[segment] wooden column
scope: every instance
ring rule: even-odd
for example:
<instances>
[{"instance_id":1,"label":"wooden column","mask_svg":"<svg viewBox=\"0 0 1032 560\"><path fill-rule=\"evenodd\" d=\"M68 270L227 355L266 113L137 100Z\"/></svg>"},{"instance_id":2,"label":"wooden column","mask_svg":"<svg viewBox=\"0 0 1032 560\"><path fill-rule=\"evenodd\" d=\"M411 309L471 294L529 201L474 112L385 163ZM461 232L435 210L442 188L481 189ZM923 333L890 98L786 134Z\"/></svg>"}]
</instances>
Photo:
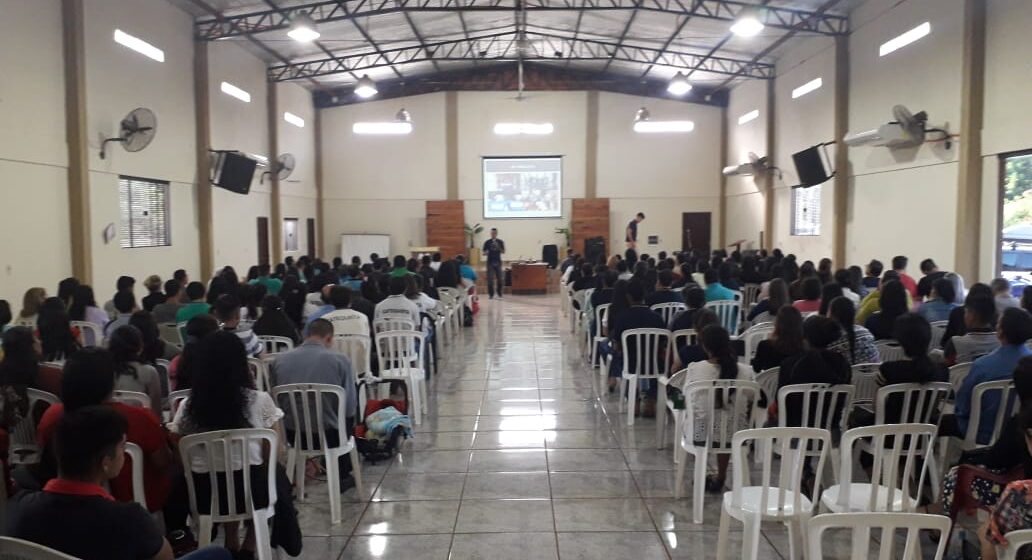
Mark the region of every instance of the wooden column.
<instances>
[{"instance_id":1,"label":"wooden column","mask_svg":"<svg viewBox=\"0 0 1032 560\"><path fill-rule=\"evenodd\" d=\"M959 163L955 247L955 271L971 281L979 277L981 224L982 166L982 145L981 138L984 116L984 71L986 35L986 0L965 0L964 28L963 37L961 119L959 137Z\"/></svg>"},{"instance_id":2,"label":"wooden column","mask_svg":"<svg viewBox=\"0 0 1032 560\"><path fill-rule=\"evenodd\" d=\"M67 179L72 275L84 283L92 284L92 269L89 162L88 154L89 138L86 114L84 19L83 0L62 0L63 37L63 55L65 91L66 137L68 153L68 166Z\"/></svg>"},{"instance_id":3,"label":"wooden column","mask_svg":"<svg viewBox=\"0 0 1032 560\"><path fill-rule=\"evenodd\" d=\"M442 201L426 201L426 236L428 246L436 246L440 248L441 255L444 260L450 259L460 254L466 254L467 249L466 244L464 210L464 203L460 200L446 200Z\"/></svg>"},{"instance_id":4,"label":"wooden column","mask_svg":"<svg viewBox=\"0 0 1032 560\"><path fill-rule=\"evenodd\" d=\"M599 100L599 92L595 90L587 91L586 145L585 160L585 198L592 199L597 197L597 172L598 138Z\"/></svg>"},{"instance_id":5,"label":"wooden column","mask_svg":"<svg viewBox=\"0 0 1032 560\"><path fill-rule=\"evenodd\" d=\"M588 199L572 199L571 232L571 240L574 251L583 256L585 249L585 240L595 237L603 237L606 241L606 254L622 253L625 247L610 238L610 207L608 198L600 198Z\"/></svg>"},{"instance_id":6,"label":"wooden column","mask_svg":"<svg viewBox=\"0 0 1032 560\"><path fill-rule=\"evenodd\" d=\"M834 109L834 125L836 148L834 161L835 175L833 182L834 210L832 218L833 230L833 262L838 269L844 267L847 261L847 226L850 213L849 194L850 176L848 147L842 140L848 132L849 120L849 91L850 83L849 52L849 35L840 35L835 37L835 86Z\"/></svg>"},{"instance_id":7,"label":"wooden column","mask_svg":"<svg viewBox=\"0 0 1032 560\"><path fill-rule=\"evenodd\" d=\"M272 248L271 255L273 264L282 262L284 250L283 231L283 217L282 213L280 181L277 173L273 171L270 175L271 194L270 199L270 236ZM274 171L279 152L278 141L279 122L278 113L278 88L276 82L268 81L267 86L268 144L269 170Z\"/></svg>"},{"instance_id":8,"label":"wooden column","mask_svg":"<svg viewBox=\"0 0 1032 560\"><path fill-rule=\"evenodd\" d=\"M205 281L214 274L214 247L210 148L211 144L210 129L210 99L209 88L208 43L204 41L194 41L194 83L196 166L196 208L198 232L200 271L199 281Z\"/></svg>"},{"instance_id":9,"label":"wooden column","mask_svg":"<svg viewBox=\"0 0 1032 560\"><path fill-rule=\"evenodd\" d=\"M728 109L725 105L721 110L720 154L720 164L718 165L720 192L719 208L718 209L720 224L717 246L722 248L727 246L727 233L728 229L727 208L727 178L723 172L723 167L730 164L728 163L729 139Z\"/></svg>"},{"instance_id":10,"label":"wooden column","mask_svg":"<svg viewBox=\"0 0 1032 560\"><path fill-rule=\"evenodd\" d=\"M775 173L766 173L764 179L764 224L763 247L771 251L774 247L774 234L773 229L774 225L775 193ZM776 161L776 139L775 128L776 124L775 113L776 106L775 99L775 79L771 78L767 83L766 130L766 141L768 161Z\"/></svg>"},{"instance_id":11,"label":"wooden column","mask_svg":"<svg viewBox=\"0 0 1032 560\"><path fill-rule=\"evenodd\" d=\"M458 128L457 91L447 91L445 95L446 155L446 196L448 200L459 200L458 169L459 165L458 148ZM455 257L450 255L446 258Z\"/></svg>"},{"instance_id":12,"label":"wooden column","mask_svg":"<svg viewBox=\"0 0 1032 560\"><path fill-rule=\"evenodd\" d=\"M317 198L316 217L317 223L316 227L317 243L317 250L321 258L327 258L325 242L324 221L324 188L323 181L324 179L323 160L322 119L323 109L316 108L314 114L314 138L315 160L315 182Z\"/></svg>"}]
</instances>

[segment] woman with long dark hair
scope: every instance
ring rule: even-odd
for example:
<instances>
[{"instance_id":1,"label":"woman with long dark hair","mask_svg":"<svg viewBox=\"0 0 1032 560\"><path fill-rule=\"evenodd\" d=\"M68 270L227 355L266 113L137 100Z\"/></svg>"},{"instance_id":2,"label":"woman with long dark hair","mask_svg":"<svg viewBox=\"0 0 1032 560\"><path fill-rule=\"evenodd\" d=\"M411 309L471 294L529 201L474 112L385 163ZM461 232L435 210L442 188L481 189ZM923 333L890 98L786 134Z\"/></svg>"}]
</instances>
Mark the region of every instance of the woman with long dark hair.
<instances>
[{"instance_id":1,"label":"woman with long dark hair","mask_svg":"<svg viewBox=\"0 0 1032 560\"><path fill-rule=\"evenodd\" d=\"M74 289L70 301L70 305L68 309L69 318L73 321L83 321L92 323L102 327L110 320L106 312L98 307L95 300L94 292L91 286L83 284L78 284Z\"/></svg>"},{"instance_id":2,"label":"woman with long dark hair","mask_svg":"<svg viewBox=\"0 0 1032 560\"><path fill-rule=\"evenodd\" d=\"M301 340L297 327L285 313L283 300L277 296L271 295L266 295L262 302L262 313L252 327L253 332L259 336L280 336L290 338L296 345L300 344Z\"/></svg>"},{"instance_id":3,"label":"woman with long dark hair","mask_svg":"<svg viewBox=\"0 0 1032 560\"><path fill-rule=\"evenodd\" d=\"M307 293L296 274L288 274L285 278L279 295L283 299L284 307L284 311L287 315L295 324L299 326L304 324L303 317L303 310Z\"/></svg>"},{"instance_id":4,"label":"woman with long dark hair","mask_svg":"<svg viewBox=\"0 0 1032 560\"><path fill-rule=\"evenodd\" d=\"M781 278L774 278L768 284L768 293L767 297L759 302L748 315L747 318L753 325L766 322L773 322L780 308L787 305L791 307L792 303L786 281Z\"/></svg>"},{"instance_id":5,"label":"woman with long dark hair","mask_svg":"<svg viewBox=\"0 0 1032 560\"><path fill-rule=\"evenodd\" d=\"M441 263L436 275L434 285L439 288L443 287L454 288L460 288L461 282L457 264L452 259Z\"/></svg>"},{"instance_id":6,"label":"woman with long dark hair","mask_svg":"<svg viewBox=\"0 0 1032 560\"><path fill-rule=\"evenodd\" d=\"M28 415L29 409L28 388L36 385L39 363L39 356L36 349L36 342L31 330L24 327L15 327L5 332L2 339L3 359L0 363L0 427L10 432Z\"/></svg>"},{"instance_id":7,"label":"woman with long dark hair","mask_svg":"<svg viewBox=\"0 0 1032 560\"><path fill-rule=\"evenodd\" d=\"M753 370L758 373L771 368L780 367L784 360L803 351L803 319L801 313L793 307L788 305L780 307L774 323L774 330L766 340L762 340L757 346L756 353L751 362Z\"/></svg>"},{"instance_id":8,"label":"woman with long dark hair","mask_svg":"<svg viewBox=\"0 0 1032 560\"><path fill-rule=\"evenodd\" d=\"M58 285L57 297L68 307L71 305L71 301L76 289L79 285L79 280L73 277L69 277L60 281Z\"/></svg>"},{"instance_id":9,"label":"woman with long dark hair","mask_svg":"<svg viewBox=\"0 0 1032 560\"><path fill-rule=\"evenodd\" d=\"M892 280L881 285L879 305L880 309L865 320L864 326L875 336L876 340L891 339L896 318L908 312L907 294L905 288L901 282Z\"/></svg>"},{"instance_id":10,"label":"woman with long dark hair","mask_svg":"<svg viewBox=\"0 0 1032 560\"><path fill-rule=\"evenodd\" d=\"M143 310L134 313L130 318L129 324L138 329L142 337L143 347L139 361L144 364L155 365L157 360L172 360L180 353L179 349L174 345L162 339L157 325L151 313Z\"/></svg>"},{"instance_id":11,"label":"woman with long dark hair","mask_svg":"<svg viewBox=\"0 0 1032 560\"><path fill-rule=\"evenodd\" d=\"M842 334L837 341L830 345L828 349L842 354L852 365L864 363L877 363L881 361L878 349L873 335L864 327L855 324L855 305L845 296L833 299L828 307L826 315L837 323L842 330Z\"/></svg>"},{"instance_id":12,"label":"woman with long dark hair","mask_svg":"<svg viewBox=\"0 0 1032 560\"><path fill-rule=\"evenodd\" d=\"M820 305L819 307L818 314L823 315L827 314L831 301L838 297L842 297L845 295L842 286L835 282L830 282L823 285L821 293Z\"/></svg>"},{"instance_id":13,"label":"woman with long dark hair","mask_svg":"<svg viewBox=\"0 0 1032 560\"><path fill-rule=\"evenodd\" d=\"M781 365L778 378L778 389L788 385L807 383L845 384L851 381L851 369L847 360L840 354L827 349L841 336L841 329L834 320L819 315L808 318L803 325L803 332L807 347L806 351L786 359ZM800 426L802 419L802 395L793 395L786 403L786 416L787 426Z\"/></svg>"},{"instance_id":14,"label":"woman with long dark hair","mask_svg":"<svg viewBox=\"0 0 1032 560\"><path fill-rule=\"evenodd\" d=\"M702 329L699 336L699 341L706 355L706 360L690 363L686 368L685 385L697 381L720 380L752 380L753 375L748 366L739 362L737 355L731 344L730 337L727 331L719 325L712 324ZM707 438L707 430L720 430L704 411L708 409L708 402L694 401L693 406L695 412L693 437L696 442L704 442ZM708 476L706 482L706 492L717 493L723 491L730 454L719 454L717 458L717 472L715 476ZM752 406L744 406L742 417L734 418L727 414L720 415L725 421L735 423L730 428L730 433L749 427ZM717 403L719 409L728 404Z\"/></svg>"},{"instance_id":15,"label":"woman with long dark hair","mask_svg":"<svg viewBox=\"0 0 1032 560\"><path fill-rule=\"evenodd\" d=\"M130 391L146 394L150 398L152 410L159 419L162 413L162 396L161 383L157 372L154 366L141 363L140 359L143 349L143 338L138 329L130 325L124 325L114 330L108 340L108 348L114 364L115 390Z\"/></svg>"},{"instance_id":16,"label":"woman with long dark hair","mask_svg":"<svg viewBox=\"0 0 1032 560\"><path fill-rule=\"evenodd\" d=\"M44 301L40 308L37 323L37 329L42 349L42 360L47 361L62 361L81 347L79 342L77 329L73 331L68 314L63 302L59 298L53 297Z\"/></svg>"}]
</instances>

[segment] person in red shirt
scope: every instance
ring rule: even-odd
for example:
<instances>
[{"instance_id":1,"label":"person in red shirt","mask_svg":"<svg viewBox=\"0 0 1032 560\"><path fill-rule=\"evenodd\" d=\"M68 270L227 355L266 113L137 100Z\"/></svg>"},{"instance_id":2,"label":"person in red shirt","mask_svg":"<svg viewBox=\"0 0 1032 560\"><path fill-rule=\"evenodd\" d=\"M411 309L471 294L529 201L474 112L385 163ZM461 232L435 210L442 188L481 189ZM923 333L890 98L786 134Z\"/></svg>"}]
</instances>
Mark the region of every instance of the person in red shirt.
<instances>
[{"instance_id":1,"label":"person in red shirt","mask_svg":"<svg viewBox=\"0 0 1032 560\"><path fill-rule=\"evenodd\" d=\"M916 281L905 272L908 264L908 258L904 256L895 256L892 260L893 270L899 274L899 280L910 295L913 302L921 302L918 292L918 286Z\"/></svg>"}]
</instances>

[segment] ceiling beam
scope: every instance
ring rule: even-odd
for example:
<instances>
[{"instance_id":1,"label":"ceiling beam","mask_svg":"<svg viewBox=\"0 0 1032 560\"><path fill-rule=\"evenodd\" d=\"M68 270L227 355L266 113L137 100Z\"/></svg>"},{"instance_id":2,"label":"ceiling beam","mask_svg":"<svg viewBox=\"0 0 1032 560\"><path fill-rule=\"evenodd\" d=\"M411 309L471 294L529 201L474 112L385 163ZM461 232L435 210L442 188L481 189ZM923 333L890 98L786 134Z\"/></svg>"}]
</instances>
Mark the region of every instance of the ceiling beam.
<instances>
[{"instance_id":1,"label":"ceiling beam","mask_svg":"<svg viewBox=\"0 0 1032 560\"><path fill-rule=\"evenodd\" d=\"M606 0L318 0L290 6L289 10L306 11L317 23L350 20L363 17L402 12L509 12L517 9L518 1L522 1L527 12L565 11L621 11L641 10L733 22L744 9L756 9L760 4L738 0ZM197 37L204 40L212 40L249 35L289 28L289 19L275 10L259 10L199 20L196 24ZM806 10L777 6L765 6L760 8L760 18L767 27L827 35L840 35L849 33L848 16L828 14L820 10Z\"/></svg>"},{"instance_id":2,"label":"ceiling beam","mask_svg":"<svg viewBox=\"0 0 1032 560\"><path fill-rule=\"evenodd\" d=\"M665 66L686 70L695 70L731 76L744 76L760 79L771 79L774 75L774 66L760 61L703 55L694 53L670 51L582 38L578 39L536 32L526 32L527 41L521 56L519 34L510 31L463 39L449 40L417 46L388 49L270 66L267 74L271 81L285 81L312 78L350 72L359 73L365 70L426 61L469 61L473 60L499 62L517 61L520 57L529 61L574 59L580 61L617 61Z\"/></svg>"},{"instance_id":3,"label":"ceiling beam","mask_svg":"<svg viewBox=\"0 0 1032 560\"><path fill-rule=\"evenodd\" d=\"M356 29L377 53L381 53L383 52L377 43L359 23L356 19L356 17L347 18L353 25ZM350 9L343 0L337 0L336 4L342 8L345 13L350 13ZM399 79L404 77L395 66L391 65L390 68Z\"/></svg>"},{"instance_id":4,"label":"ceiling beam","mask_svg":"<svg viewBox=\"0 0 1032 560\"><path fill-rule=\"evenodd\" d=\"M636 8L630 12L630 14L624 27L616 41L617 48L614 51L614 56L607 60L602 70L604 72L608 70L615 57L615 53L624 42L639 12ZM640 6L641 0L635 0Z\"/></svg>"},{"instance_id":5,"label":"ceiling beam","mask_svg":"<svg viewBox=\"0 0 1032 560\"><path fill-rule=\"evenodd\" d=\"M664 51L669 48L672 43L680 34L684 28L693 17L690 15L686 15L678 25L676 26L674 31L664 43L660 50ZM648 65L642 73L640 77L645 78L650 72L654 66L655 62L654 61ZM695 0L696 8L704 0ZM655 58L658 60L659 56Z\"/></svg>"},{"instance_id":6,"label":"ceiling beam","mask_svg":"<svg viewBox=\"0 0 1032 560\"><path fill-rule=\"evenodd\" d=\"M289 13L279 6L272 0L265 0L265 2L269 7L285 17L289 17ZM335 57L334 53L329 50L324 44L317 40L313 40L312 43L326 55L330 57ZM357 80L359 77L353 74L352 77Z\"/></svg>"}]
</instances>

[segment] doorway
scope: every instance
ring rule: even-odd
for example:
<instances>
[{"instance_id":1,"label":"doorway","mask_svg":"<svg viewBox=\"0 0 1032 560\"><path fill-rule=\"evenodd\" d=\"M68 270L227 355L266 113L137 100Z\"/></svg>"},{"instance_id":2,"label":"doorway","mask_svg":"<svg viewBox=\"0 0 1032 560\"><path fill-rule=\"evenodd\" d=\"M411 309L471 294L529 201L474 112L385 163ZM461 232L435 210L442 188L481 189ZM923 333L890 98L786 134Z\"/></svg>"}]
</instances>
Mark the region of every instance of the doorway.
<instances>
[{"instance_id":1,"label":"doorway","mask_svg":"<svg viewBox=\"0 0 1032 560\"><path fill-rule=\"evenodd\" d=\"M269 221L269 217L257 217L257 238L258 260L259 265L270 265Z\"/></svg>"},{"instance_id":2,"label":"doorway","mask_svg":"<svg viewBox=\"0 0 1032 560\"><path fill-rule=\"evenodd\" d=\"M1012 292L1019 298L1024 287L1032 285L1032 150L1000 154L1000 204L998 210L1000 229L996 246L997 256L997 270L1000 276L1008 279L1012 286Z\"/></svg>"},{"instance_id":3,"label":"doorway","mask_svg":"<svg viewBox=\"0 0 1032 560\"><path fill-rule=\"evenodd\" d=\"M711 212L686 212L682 214L682 251L688 251L695 250L700 254L708 257L711 250Z\"/></svg>"},{"instance_id":4,"label":"doorway","mask_svg":"<svg viewBox=\"0 0 1032 560\"><path fill-rule=\"evenodd\" d=\"M306 226L307 230L307 254L309 257L314 259L316 256L316 248L317 244L316 233L316 223L314 218L307 218Z\"/></svg>"}]
</instances>

